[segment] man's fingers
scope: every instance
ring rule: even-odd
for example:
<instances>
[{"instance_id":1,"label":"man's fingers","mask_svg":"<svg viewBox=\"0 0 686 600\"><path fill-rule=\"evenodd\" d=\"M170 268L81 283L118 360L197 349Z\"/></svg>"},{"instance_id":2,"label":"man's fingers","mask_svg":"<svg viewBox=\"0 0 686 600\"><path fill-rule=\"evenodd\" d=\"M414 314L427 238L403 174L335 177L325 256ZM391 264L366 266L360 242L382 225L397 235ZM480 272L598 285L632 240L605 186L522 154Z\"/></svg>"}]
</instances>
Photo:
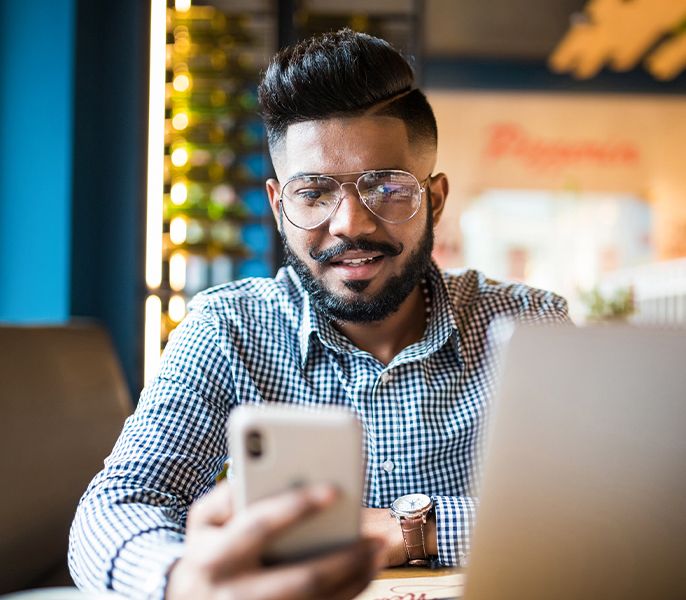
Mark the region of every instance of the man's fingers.
<instances>
[{"instance_id":1,"label":"man's fingers","mask_svg":"<svg viewBox=\"0 0 686 600\"><path fill-rule=\"evenodd\" d=\"M371 580L375 577L379 570L376 566L380 560L376 560L374 555L370 555L365 564L359 564L359 568L353 572L349 572L346 578L333 582L329 589L327 589L324 596L313 596L313 598L325 598L328 600L347 600L357 597L369 584Z\"/></svg>"},{"instance_id":2,"label":"man's fingers","mask_svg":"<svg viewBox=\"0 0 686 600\"><path fill-rule=\"evenodd\" d=\"M316 599L345 600L352 598L365 588L376 572L374 568L376 554L380 548L379 540L364 539L342 550L331 553L323 557L287 566L272 569L255 578L253 586L254 598L261 600L312 600Z\"/></svg>"},{"instance_id":3,"label":"man's fingers","mask_svg":"<svg viewBox=\"0 0 686 600\"><path fill-rule=\"evenodd\" d=\"M196 501L191 507L188 514L187 523L187 529L191 530L196 527L201 526L213 525L220 526L224 525L233 515L233 496L232 487L229 481L225 480L220 482L207 494Z\"/></svg>"},{"instance_id":4,"label":"man's fingers","mask_svg":"<svg viewBox=\"0 0 686 600\"><path fill-rule=\"evenodd\" d=\"M355 596L366 586L376 571L383 545L381 540L367 538L319 558L265 569L260 561L267 545L290 527L334 503L338 495L330 485L305 486L255 503L238 514L232 514L230 485L223 483L194 505L189 516L189 547L193 549L185 559L192 560L194 572L202 575L201 579L215 588L215 598L233 598L248 597L257 600L305 600L309 599L346 600Z\"/></svg>"},{"instance_id":5,"label":"man's fingers","mask_svg":"<svg viewBox=\"0 0 686 600\"><path fill-rule=\"evenodd\" d=\"M234 516L225 528L226 561L236 561L236 564L245 564L246 560L256 560L260 558L266 546L291 526L334 503L337 496L335 489L329 485L318 484L291 490L278 495L258 501Z\"/></svg>"},{"instance_id":6,"label":"man's fingers","mask_svg":"<svg viewBox=\"0 0 686 600\"><path fill-rule=\"evenodd\" d=\"M304 486L257 502L236 514L232 514L231 487L223 481L209 494L196 502L189 512L187 531L187 543L194 548L194 559L210 578L216 581L254 569L261 565L261 559L267 544L286 529L309 515L335 502L336 492L331 485Z\"/></svg>"},{"instance_id":7,"label":"man's fingers","mask_svg":"<svg viewBox=\"0 0 686 600\"><path fill-rule=\"evenodd\" d=\"M288 593L287 598L321 599L319 598L335 599L352 598L366 587L376 572L374 568L376 554L380 551L381 545L377 539L363 539L343 550L297 565L284 568L281 576L284 582L284 588Z\"/></svg>"},{"instance_id":8,"label":"man's fingers","mask_svg":"<svg viewBox=\"0 0 686 600\"><path fill-rule=\"evenodd\" d=\"M325 598L351 598L364 589L374 575L375 555L380 545L377 540L364 539L342 550L315 559L275 570L279 581L281 581L282 593L281 598L291 600L302 599L307 600Z\"/></svg>"}]
</instances>

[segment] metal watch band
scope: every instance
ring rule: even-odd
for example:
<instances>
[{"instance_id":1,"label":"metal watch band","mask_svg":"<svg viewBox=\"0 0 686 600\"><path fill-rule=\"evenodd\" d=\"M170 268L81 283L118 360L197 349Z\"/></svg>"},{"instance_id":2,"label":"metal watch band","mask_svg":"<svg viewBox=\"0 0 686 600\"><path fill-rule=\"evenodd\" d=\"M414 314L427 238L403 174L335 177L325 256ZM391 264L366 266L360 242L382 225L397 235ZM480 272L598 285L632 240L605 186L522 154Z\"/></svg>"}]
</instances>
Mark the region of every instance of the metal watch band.
<instances>
[{"instance_id":1,"label":"metal watch band","mask_svg":"<svg viewBox=\"0 0 686 600\"><path fill-rule=\"evenodd\" d=\"M425 566L429 564L430 560L426 550L424 531L424 527L426 520L426 515L422 515L417 517L404 517L399 519L404 541L406 553L408 558L408 563L413 566Z\"/></svg>"}]
</instances>

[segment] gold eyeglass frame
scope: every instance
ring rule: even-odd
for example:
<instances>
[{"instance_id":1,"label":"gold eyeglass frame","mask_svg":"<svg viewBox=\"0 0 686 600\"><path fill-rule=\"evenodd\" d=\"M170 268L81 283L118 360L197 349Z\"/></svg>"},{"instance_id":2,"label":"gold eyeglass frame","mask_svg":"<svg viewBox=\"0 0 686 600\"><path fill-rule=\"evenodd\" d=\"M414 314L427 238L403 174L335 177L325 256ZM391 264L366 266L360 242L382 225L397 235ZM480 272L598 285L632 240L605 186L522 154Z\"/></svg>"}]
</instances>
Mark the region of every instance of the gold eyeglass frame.
<instances>
[{"instance_id":1,"label":"gold eyeglass frame","mask_svg":"<svg viewBox=\"0 0 686 600\"><path fill-rule=\"evenodd\" d=\"M279 202L284 215L289 222L297 228L305 230L313 230L319 228L330 219L339 207L344 197L343 190L343 186L348 185L353 185L356 190L358 199L373 216L387 223L395 225L405 223L414 218L421 208L423 195L427 188L426 184L431 178L431 174L421 182L417 178L413 173L399 169L374 169L372 170L333 174L298 174L288 179L281 187L281 191L279 197ZM419 202L414 212L408 217L400 221L392 221L384 218L374 212L367 204L363 198L358 186L361 179L365 176L374 173L401 173L404 175L409 175L416 182L419 192ZM336 181L339 187L339 194L338 199L327 216L315 225L306 227L297 224L291 220L285 208L283 200L283 191L291 181L307 177L323 177ZM352 175L356 175L360 174L356 181L342 182L338 181L337 177L346 177Z\"/></svg>"}]
</instances>

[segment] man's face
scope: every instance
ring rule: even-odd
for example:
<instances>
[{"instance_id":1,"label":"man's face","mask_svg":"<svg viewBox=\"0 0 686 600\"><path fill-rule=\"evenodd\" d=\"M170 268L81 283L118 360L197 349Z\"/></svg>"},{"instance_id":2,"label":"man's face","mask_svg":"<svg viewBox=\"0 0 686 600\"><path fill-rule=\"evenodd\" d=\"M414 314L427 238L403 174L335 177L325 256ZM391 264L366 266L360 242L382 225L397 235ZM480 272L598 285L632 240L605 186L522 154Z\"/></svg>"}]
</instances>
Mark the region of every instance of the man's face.
<instances>
[{"instance_id":1,"label":"man's face","mask_svg":"<svg viewBox=\"0 0 686 600\"><path fill-rule=\"evenodd\" d=\"M436 209L433 213L429 198L435 197L424 192L419 212L406 223L388 224L372 214L362 203L353 185L344 186L345 194L340 204L328 221L313 230L299 229L282 216L279 201L281 187L278 181L270 180L267 185L271 206L280 229L289 263L295 268L318 308L331 318L351 322L383 319L396 310L422 277L429 263L433 242L432 222L439 216L443 201L440 190ZM331 174L356 173L351 176L341 176L338 181L355 181L363 170L399 169L412 173L422 184L430 174L434 160L434 151L423 147L411 147L403 121L390 117L363 116L304 122L290 126L274 162L279 180L282 184L295 174ZM352 258L359 264L349 263Z\"/></svg>"}]
</instances>

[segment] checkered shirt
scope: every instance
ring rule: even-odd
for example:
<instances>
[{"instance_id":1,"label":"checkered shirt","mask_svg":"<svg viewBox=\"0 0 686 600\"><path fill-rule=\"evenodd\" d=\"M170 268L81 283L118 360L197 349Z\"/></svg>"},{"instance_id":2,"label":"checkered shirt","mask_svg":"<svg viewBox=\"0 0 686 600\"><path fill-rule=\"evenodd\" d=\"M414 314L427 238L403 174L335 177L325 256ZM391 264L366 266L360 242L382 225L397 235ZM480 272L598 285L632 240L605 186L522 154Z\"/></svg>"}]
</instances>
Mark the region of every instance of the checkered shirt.
<instances>
[{"instance_id":1,"label":"checkered shirt","mask_svg":"<svg viewBox=\"0 0 686 600\"><path fill-rule=\"evenodd\" d=\"M169 566L182 555L186 515L192 502L211 489L227 458L226 422L232 408L243 403L331 404L352 407L364 424L367 465L364 504L371 507L388 507L395 498L408 493L426 493L435 501L439 561L446 565L466 565L478 501L473 494L482 458L482 426L494 384L494 362L488 348L489 328L503 316L526 322L567 322L567 303L559 296L518 284L493 282L472 269L448 275L433 264L427 280L432 294L432 315L423 339L404 349L387 366L355 346L315 310L292 268L282 268L274 279L247 279L228 283L199 294L189 305L189 314L173 333L163 355L159 373L143 391L137 409L129 419L102 471L94 478L80 502L72 528L69 551L71 572L79 588L112 589L131 598L162 598Z\"/></svg>"}]
</instances>

